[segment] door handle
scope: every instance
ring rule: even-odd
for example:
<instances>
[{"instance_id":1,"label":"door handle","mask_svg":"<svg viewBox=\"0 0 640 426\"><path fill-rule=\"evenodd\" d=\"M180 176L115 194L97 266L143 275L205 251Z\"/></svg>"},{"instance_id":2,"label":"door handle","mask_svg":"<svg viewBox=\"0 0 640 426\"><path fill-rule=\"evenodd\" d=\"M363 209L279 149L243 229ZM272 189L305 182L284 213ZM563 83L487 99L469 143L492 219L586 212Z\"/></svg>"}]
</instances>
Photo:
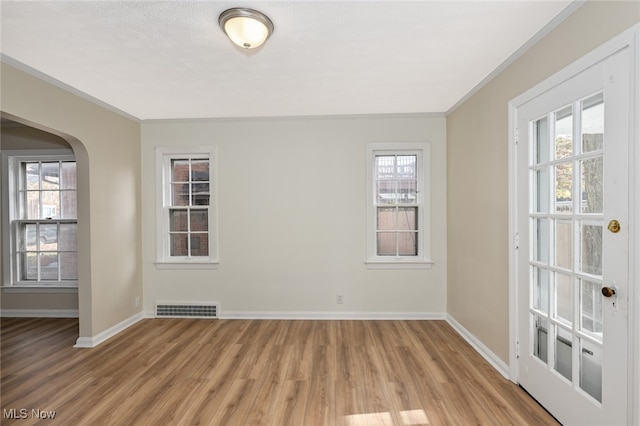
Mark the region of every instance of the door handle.
<instances>
[{"instance_id":1,"label":"door handle","mask_svg":"<svg viewBox=\"0 0 640 426\"><path fill-rule=\"evenodd\" d=\"M610 232L614 233L618 233L621 229L621 225L619 221L614 219L610 221L607 227Z\"/></svg>"},{"instance_id":2,"label":"door handle","mask_svg":"<svg viewBox=\"0 0 640 426\"><path fill-rule=\"evenodd\" d=\"M601 289L602 295L608 298L613 296L617 293L616 292L615 288L605 286Z\"/></svg>"}]
</instances>

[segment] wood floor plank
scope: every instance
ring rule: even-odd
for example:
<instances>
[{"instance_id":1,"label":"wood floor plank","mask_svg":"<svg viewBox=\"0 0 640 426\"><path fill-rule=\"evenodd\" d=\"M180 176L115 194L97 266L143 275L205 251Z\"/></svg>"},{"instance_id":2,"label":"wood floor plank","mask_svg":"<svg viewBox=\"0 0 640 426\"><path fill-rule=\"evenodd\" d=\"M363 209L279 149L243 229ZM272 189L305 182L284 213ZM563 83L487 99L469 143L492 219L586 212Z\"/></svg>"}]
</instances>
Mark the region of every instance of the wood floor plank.
<instances>
[{"instance_id":1,"label":"wood floor plank","mask_svg":"<svg viewBox=\"0 0 640 426\"><path fill-rule=\"evenodd\" d=\"M556 421L520 388L502 377L444 321L328 321L151 319L141 321L96 348L88 349L73 348L77 335L77 319L22 319L2 318L0 325L0 406L3 424L100 425L214 425L251 426L422 425L557 425ZM55 419L42 420L32 417L31 409L56 411ZM11 418L22 409L27 410L29 419Z\"/></svg>"}]
</instances>

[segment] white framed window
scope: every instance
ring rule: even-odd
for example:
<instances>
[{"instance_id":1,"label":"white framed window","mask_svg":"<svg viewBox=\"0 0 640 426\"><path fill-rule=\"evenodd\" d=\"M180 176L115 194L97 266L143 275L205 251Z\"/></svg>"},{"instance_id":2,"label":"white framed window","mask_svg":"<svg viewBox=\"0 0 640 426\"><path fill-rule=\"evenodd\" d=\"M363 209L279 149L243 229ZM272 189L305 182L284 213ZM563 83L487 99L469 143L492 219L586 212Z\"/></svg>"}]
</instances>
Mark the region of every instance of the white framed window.
<instances>
[{"instance_id":1,"label":"white framed window","mask_svg":"<svg viewBox=\"0 0 640 426\"><path fill-rule=\"evenodd\" d=\"M77 291L78 280L77 231L77 186L75 157L71 155L51 155L34 152L27 155L7 153L3 157L3 164L6 171L3 191L7 194L2 203L8 206L2 212L3 234L8 236L3 242L3 261L5 265L3 279L5 291L28 291L36 289L40 292L44 289L52 291Z\"/></svg>"},{"instance_id":2,"label":"white framed window","mask_svg":"<svg viewBox=\"0 0 640 426\"><path fill-rule=\"evenodd\" d=\"M217 234L216 170L215 151L214 147L199 147L186 149L156 148L157 188L157 260L156 264L159 268L204 267L213 267L218 263Z\"/></svg>"},{"instance_id":3,"label":"white framed window","mask_svg":"<svg viewBox=\"0 0 640 426\"><path fill-rule=\"evenodd\" d=\"M428 268L432 264L430 250L430 145L427 141L420 143L373 143L367 145L367 266L373 268Z\"/></svg>"}]
</instances>

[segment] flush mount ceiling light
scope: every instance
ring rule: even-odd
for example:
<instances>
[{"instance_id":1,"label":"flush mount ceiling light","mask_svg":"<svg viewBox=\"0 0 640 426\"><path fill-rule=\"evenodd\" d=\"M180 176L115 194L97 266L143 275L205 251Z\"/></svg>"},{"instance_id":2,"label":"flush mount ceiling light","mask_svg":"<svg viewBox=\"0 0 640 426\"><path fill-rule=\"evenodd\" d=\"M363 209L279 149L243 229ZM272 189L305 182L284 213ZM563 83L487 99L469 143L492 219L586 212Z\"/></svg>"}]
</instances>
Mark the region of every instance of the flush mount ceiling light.
<instances>
[{"instance_id":1,"label":"flush mount ceiling light","mask_svg":"<svg viewBox=\"0 0 640 426\"><path fill-rule=\"evenodd\" d=\"M221 28L231 40L235 44L246 49L256 48L263 44L274 31L274 26L271 20L267 16L260 12L249 8L232 8L222 12L219 18L219 24Z\"/></svg>"}]
</instances>

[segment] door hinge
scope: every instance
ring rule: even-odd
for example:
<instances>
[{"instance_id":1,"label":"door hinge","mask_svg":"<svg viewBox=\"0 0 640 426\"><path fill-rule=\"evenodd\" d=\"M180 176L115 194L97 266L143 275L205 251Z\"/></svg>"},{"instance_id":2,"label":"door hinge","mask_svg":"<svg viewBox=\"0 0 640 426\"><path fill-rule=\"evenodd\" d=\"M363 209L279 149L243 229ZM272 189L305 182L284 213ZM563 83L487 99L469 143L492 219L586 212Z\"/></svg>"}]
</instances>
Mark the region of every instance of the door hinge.
<instances>
[{"instance_id":1,"label":"door hinge","mask_svg":"<svg viewBox=\"0 0 640 426\"><path fill-rule=\"evenodd\" d=\"M519 129L517 128L515 128L514 135L514 143L517 145L519 142Z\"/></svg>"},{"instance_id":2,"label":"door hinge","mask_svg":"<svg viewBox=\"0 0 640 426\"><path fill-rule=\"evenodd\" d=\"M519 359L519 341L516 341L516 351L515 349L516 355L516 359Z\"/></svg>"},{"instance_id":3,"label":"door hinge","mask_svg":"<svg viewBox=\"0 0 640 426\"><path fill-rule=\"evenodd\" d=\"M514 236L514 247L515 249L519 249L519 233L515 233Z\"/></svg>"}]
</instances>

